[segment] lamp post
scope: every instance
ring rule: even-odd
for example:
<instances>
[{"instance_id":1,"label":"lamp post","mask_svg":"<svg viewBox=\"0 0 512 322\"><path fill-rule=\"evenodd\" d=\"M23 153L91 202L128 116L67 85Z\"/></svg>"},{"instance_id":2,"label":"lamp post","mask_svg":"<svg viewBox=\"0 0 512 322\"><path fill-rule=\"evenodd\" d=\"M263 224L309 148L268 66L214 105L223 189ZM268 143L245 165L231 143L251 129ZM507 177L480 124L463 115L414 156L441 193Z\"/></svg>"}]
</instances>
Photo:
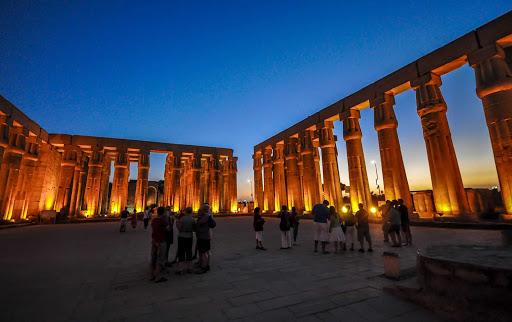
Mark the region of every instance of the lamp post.
<instances>
[{"instance_id":1,"label":"lamp post","mask_svg":"<svg viewBox=\"0 0 512 322\"><path fill-rule=\"evenodd\" d=\"M246 180L251 184L251 201L254 202L253 195L253 185L251 180L250 179Z\"/></svg>"},{"instance_id":2,"label":"lamp post","mask_svg":"<svg viewBox=\"0 0 512 322\"><path fill-rule=\"evenodd\" d=\"M372 159L371 163L374 164L376 173L376 181L377 191L377 195L380 195L380 190L378 174L377 166L375 161L373 160Z\"/></svg>"}]
</instances>

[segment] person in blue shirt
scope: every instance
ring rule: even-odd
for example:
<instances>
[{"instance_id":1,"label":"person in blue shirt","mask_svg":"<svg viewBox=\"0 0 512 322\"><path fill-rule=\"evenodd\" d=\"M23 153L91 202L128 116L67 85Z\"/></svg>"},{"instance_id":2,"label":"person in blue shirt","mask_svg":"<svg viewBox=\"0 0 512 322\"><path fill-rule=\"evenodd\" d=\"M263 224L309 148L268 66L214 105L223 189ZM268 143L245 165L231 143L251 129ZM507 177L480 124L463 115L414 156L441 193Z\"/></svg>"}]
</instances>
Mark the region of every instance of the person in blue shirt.
<instances>
[{"instance_id":1,"label":"person in blue shirt","mask_svg":"<svg viewBox=\"0 0 512 322\"><path fill-rule=\"evenodd\" d=\"M317 204L314 206L312 211L314 216L314 252L318 252L318 244L320 240L322 247L322 253L327 254L330 252L326 250L326 246L329 240L328 225L328 221L330 216L329 207L328 209L329 202L325 199L322 204Z\"/></svg>"}]
</instances>

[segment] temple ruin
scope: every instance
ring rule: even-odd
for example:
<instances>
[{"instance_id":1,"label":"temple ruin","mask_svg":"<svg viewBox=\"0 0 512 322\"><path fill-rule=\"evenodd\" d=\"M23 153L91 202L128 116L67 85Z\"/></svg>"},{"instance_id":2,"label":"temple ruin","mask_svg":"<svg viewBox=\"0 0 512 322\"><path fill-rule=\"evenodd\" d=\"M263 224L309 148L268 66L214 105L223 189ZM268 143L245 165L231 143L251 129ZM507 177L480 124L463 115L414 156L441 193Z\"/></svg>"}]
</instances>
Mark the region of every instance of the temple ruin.
<instances>
[{"instance_id":1,"label":"temple ruin","mask_svg":"<svg viewBox=\"0 0 512 322\"><path fill-rule=\"evenodd\" d=\"M475 190L466 191L463 185L446 115L447 105L441 92L442 76L466 64L474 68L476 83L476 93L482 102L489 131L503 201L508 219L512 217L512 11L511 11L371 84L306 118L254 147L254 161L255 207L260 207L267 212L274 212L284 205L308 212L312 210L312 206L325 198L339 210L343 206L336 148L337 137L333 135L334 123L341 120L343 126L343 138L346 144L349 180L350 204L356 210L358 203L363 203L366 209L370 209L372 201L366 170L365 158L361 141L362 134L359 122L361 109L369 108L374 109L374 125L378 135L384 184L385 199L390 200L401 198L409 208L430 217L437 212L449 217L459 217L471 213L478 213L484 206L486 196ZM395 96L412 89L416 92L417 111L421 121L427 152L432 184L432 193L424 192L415 194L413 200L406 175L397 130L398 124L394 113Z\"/></svg>"},{"instance_id":2,"label":"temple ruin","mask_svg":"<svg viewBox=\"0 0 512 322\"><path fill-rule=\"evenodd\" d=\"M0 96L0 210L2 219L14 221L38 215L44 210L55 210L70 216L92 217L101 214L118 214L127 206L130 164L136 163L138 169L134 203L134 208L140 212L148 205L148 188L148 178L151 152L167 154L164 177L163 199L155 199L161 206L171 206L172 210L177 211L189 206L196 212L205 201L209 203L214 213L223 212L237 212L237 158L233 156L233 149L163 143L110 138L48 133L4 97ZM110 188L110 181L112 161L114 165L113 181Z\"/></svg>"}]
</instances>

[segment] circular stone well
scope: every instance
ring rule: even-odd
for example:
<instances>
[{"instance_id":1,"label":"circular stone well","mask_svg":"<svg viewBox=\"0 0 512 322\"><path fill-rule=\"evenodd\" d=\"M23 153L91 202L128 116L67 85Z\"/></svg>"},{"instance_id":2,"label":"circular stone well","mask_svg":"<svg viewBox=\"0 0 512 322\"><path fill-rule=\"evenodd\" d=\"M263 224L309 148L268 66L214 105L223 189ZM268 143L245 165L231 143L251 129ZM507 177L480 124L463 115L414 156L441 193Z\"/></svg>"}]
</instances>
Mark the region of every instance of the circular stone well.
<instances>
[{"instance_id":1,"label":"circular stone well","mask_svg":"<svg viewBox=\"0 0 512 322\"><path fill-rule=\"evenodd\" d=\"M510 305L512 298L512 249L500 247L468 245L445 245L441 246L434 246L418 250L417 260L418 280L423 287L425 291L431 291L441 295L467 301L494 306Z\"/></svg>"}]
</instances>

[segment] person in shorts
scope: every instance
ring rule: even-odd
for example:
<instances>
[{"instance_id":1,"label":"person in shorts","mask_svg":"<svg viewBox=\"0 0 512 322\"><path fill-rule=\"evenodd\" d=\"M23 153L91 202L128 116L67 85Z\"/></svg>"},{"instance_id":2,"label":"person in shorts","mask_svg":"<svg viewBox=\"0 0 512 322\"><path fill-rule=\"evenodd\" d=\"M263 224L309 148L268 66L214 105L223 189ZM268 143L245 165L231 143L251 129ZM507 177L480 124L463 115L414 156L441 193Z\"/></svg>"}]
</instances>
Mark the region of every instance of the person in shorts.
<instances>
[{"instance_id":1,"label":"person in shorts","mask_svg":"<svg viewBox=\"0 0 512 322\"><path fill-rule=\"evenodd\" d=\"M127 207L125 207L125 210L121 212L121 221L120 232L126 232L126 228L128 220L129 210L128 212Z\"/></svg>"},{"instance_id":2,"label":"person in shorts","mask_svg":"<svg viewBox=\"0 0 512 322\"><path fill-rule=\"evenodd\" d=\"M256 249L259 250L266 250L266 248L264 248L262 244L263 226L265 222L260 213L260 207L256 207L254 210L253 224L253 228L255 232L256 245Z\"/></svg>"},{"instance_id":3,"label":"person in shorts","mask_svg":"<svg viewBox=\"0 0 512 322\"><path fill-rule=\"evenodd\" d=\"M152 230L151 253L150 272L150 279L151 281L155 280L157 282L164 282L167 280L165 277L161 277L160 273L164 266L166 259L166 232L170 230L169 222L164 216L165 209L162 207L157 208L157 217L153 220L151 224Z\"/></svg>"},{"instance_id":4,"label":"person in shorts","mask_svg":"<svg viewBox=\"0 0 512 322\"><path fill-rule=\"evenodd\" d=\"M393 200L391 203L392 206L389 210L388 214L389 224L389 228L388 232L391 238L393 243L392 247L401 247L402 240L401 239L400 231L401 221L401 217L400 212L395 208L399 206L397 200Z\"/></svg>"},{"instance_id":5,"label":"person in shorts","mask_svg":"<svg viewBox=\"0 0 512 322\"><path fill-rule=\"evenodd\" d=\"M346 241L345 236L342 229L342 220L340 216L336 211L335 207L333 206L329 207L330 212L329 225L330 241L334 243L334 249L335 249L334 253L337 254L343 249L343 245Z\"/></svg>"},{"instance_id":6,"label":"person in shorts","mask_svg":"<svg viewBox=\"0 0 512 322\"><path fill-rule=\"evenodd\" d=\"M406 240L405 245L408 246L412 245L412 236L410 230L410 225L408 209L403 203L403 199L398 199L398 210L401 215L401 225L402 231Z\"/></svg>"},{"instance_id":7,"label":"person in shorts","mask_svg":"<svg viewBox=\"0 0 512 322\"><path fill-rule=\"evenodd\" d=\"M179 270L175 273L181 276L185 274L184 270L186 264L188 267L187 273L192 273L192 264L193 266L192 257L193 233L196 228L196 222L192 215L192 208L188 206L185 210L184 216L178 220L176 225L179 232L178 237L178 250Z\"/></svg>"},{"instance_id":8,"label":"person in shorts","mask_svg":"<svg viewBox=\"0 0 512 322\"><path fill-rule=\"evenodd\" d=\"M350 205L345 205L347 206L343 206L346 208L346 212L345 212L343 217L346 230L345 232L346 242L344 246L344 250L346 250L346 244L350 244L351 248L349 249L354 252L354 245L356 232L355 225L355 218L351 209Z\"/></svg>"},{"instance_id":9,"label":"person in shorts","mask_svg":"<svg viewBox=\"0 0 512 322\"><path fill-rule=\"evenodd\" d=\"M318 252L318 243L321 242L322 248L322 253L326 254L330 253L326 250L326 246L329 240L328 226L329 212L329 207L328 209L329 202L325 199L322 204L317 204L314 206L312 211L314 216L314 252Z\"/></svg>"},{"instance_id":10,"label":"person in shorts","mask_svg":"<svg viewBox=\"0 0 512 322\"><path fill-rule=\"evenodd\" d=\"M208 257L211 246L211 241L210 228L216 227L213 220L209 213L209 204L204 204L198 213L198 217L196 223L196 235L197 247L199 254L199 265L200 267L196 274L201 274L205 273L210 270Z\"/></svg>"},{"instance_id":11,"label":"person in shorts","mask_svg":"<svg viewBox=\"0 0 512 322\"><path fill-rule=\"evenodd\" d=\"M369 228L369 213L364 209L364 205L361 203L358 204L359 209L356 213L355 217L357 221L356 226L358 238L361 247L358 252L364 252L364 240L366 240L369 246L368 251L371 252L373 251L372 247L372 243Z\"/></svg>"}]
</instances>

